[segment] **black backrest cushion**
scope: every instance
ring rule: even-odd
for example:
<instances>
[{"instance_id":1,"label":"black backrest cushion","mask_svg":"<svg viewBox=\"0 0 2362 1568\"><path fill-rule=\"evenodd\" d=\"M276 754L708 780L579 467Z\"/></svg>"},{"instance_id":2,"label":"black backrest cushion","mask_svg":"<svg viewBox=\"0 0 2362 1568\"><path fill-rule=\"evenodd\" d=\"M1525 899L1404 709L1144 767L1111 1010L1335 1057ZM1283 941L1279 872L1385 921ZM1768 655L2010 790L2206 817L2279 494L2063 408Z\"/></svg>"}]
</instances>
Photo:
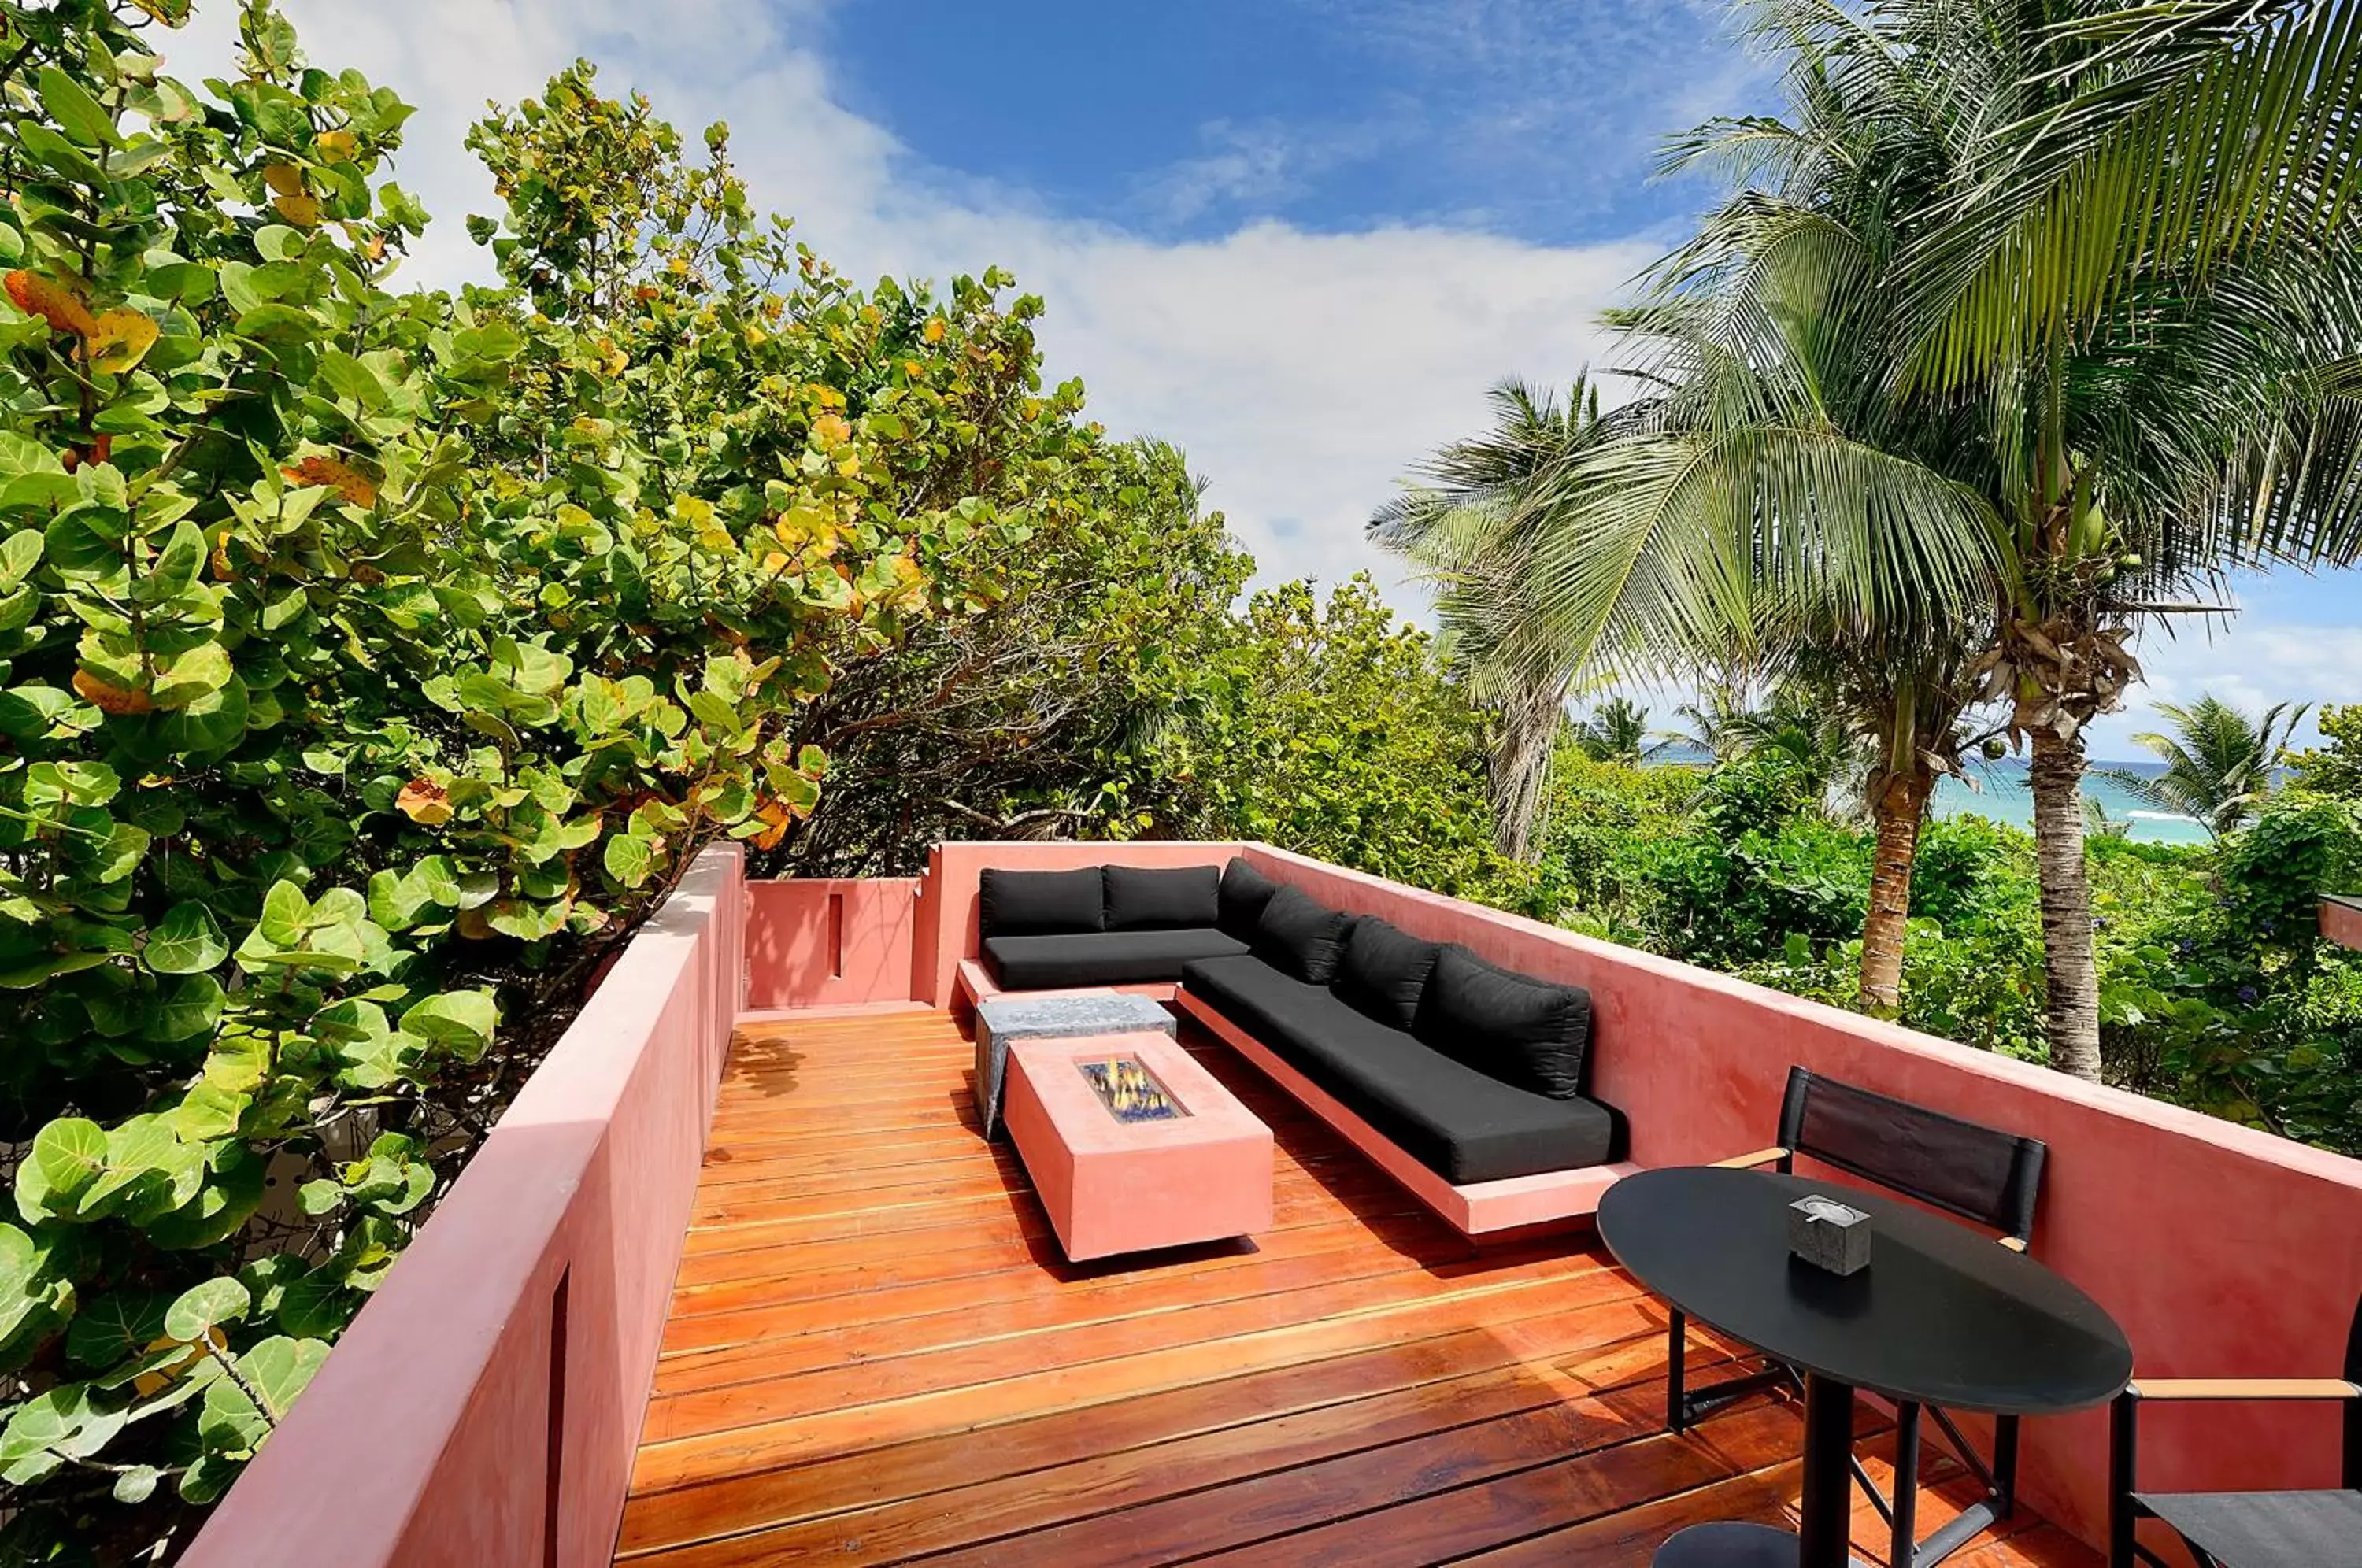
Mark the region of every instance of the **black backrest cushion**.
<instances>
[{"instance_id":1,"label":"black backrest cushion","mask_svg":"<svg viewBox=\"0 0 2362 1568\"><path fill-rule=\"evenodd\" d=\"M1340 998L1369 1018L1406 1032L1412 1029L1420 999L1441 949L1439 944L1419 941L1381 919L1365 916L1354 922L1333 989Z\"/></svg>"},{"instance_id":2,"label":"black backrest cushion","mask_svg":"<svg viewBox=\"0 0 2362 1568\"><path fill-rule=\"evenodd\" d=\"M1306 983L1328 987L1336 977L1354 917L1325 907L1297 888L1281 886L1266 904L1251 946L1256 957Z\"/></svg>"},{"instance_id":3,"label":"black backrest cushion","mask_svg":"<svg viewBox=\"0 0 2362 1568\"><path fill-rule=\"evenodd\" d=\"M1222 872L1219 890L1219 926L1226 934L1253 944L1264 909L1280 886L1260 873L1242 857L1232 857Z\"/></svg>"},{"instance_id":4,"label":"black backrest cushion","mask_svg":"<svg viewBox=\"0 0 2362 1568\"><path fill-rule=\"evenodd\" d=\"M1412 1032L1422 1042L1502 1081L1556 1099L1577 1099L1582 1093L1584 1061L1591 1032L1591 998L1582 988L1553 983L1496 967L1456 944L1440 952L1420 1001Z\"/></svg>"},{"instance_id":5,"label":"black backrest cushion","mask_svg":"<svg viewBox=\"0 0 2362 1568\"><path fill-rule=\"evenodd\" d=\"M1214 927L1218 922L1220 873L1212 866L1158 869L1109 865L1104 867L1105 924L1109 931Z\"/></svg>"},{"instance_id":6,"label":"black backrest cushion","mask_svg":"<svg viewBox=\"0 0 2362 1568\"><path fill-rule=\"evenodd\" d=\"M1102 867L1093 867L1070 871L1045 872L986 869L980 875L980 923L982 937L1098 933L1106 929Z\"/></svg>"}]
</instances>

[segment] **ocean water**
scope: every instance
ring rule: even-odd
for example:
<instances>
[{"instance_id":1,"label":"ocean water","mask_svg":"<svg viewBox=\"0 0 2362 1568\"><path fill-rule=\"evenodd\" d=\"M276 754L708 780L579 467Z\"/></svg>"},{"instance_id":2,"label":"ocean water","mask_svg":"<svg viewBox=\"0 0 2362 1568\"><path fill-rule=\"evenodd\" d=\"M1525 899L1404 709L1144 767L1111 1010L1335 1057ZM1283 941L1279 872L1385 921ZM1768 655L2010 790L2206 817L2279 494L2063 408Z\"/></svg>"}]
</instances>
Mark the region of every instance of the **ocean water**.
<instances>
[{"instance_id":1,"label":"ocean water","mask_svg":"<svg viewBox=\"0 0 2362 1568\"><path fill-rule=\"evenodd\" d=\"M1940 816L1978 815L2031 831L2032 802L2025 762L2014 757L1973 766L1967 779L1946 778L1940 784L1933 811ZM2099 803L2112 821L2129 823L2131 838L2150 843L2202 844L2208 841L2204 828L2193 818L2160 812L2103 775L2102 769L2120 767L2134 774L2154 777L2163 771L2165 764L2153 759L2136 762L2093 761L2083 781L2082 794Z\"/></svg>"}]
</instances>

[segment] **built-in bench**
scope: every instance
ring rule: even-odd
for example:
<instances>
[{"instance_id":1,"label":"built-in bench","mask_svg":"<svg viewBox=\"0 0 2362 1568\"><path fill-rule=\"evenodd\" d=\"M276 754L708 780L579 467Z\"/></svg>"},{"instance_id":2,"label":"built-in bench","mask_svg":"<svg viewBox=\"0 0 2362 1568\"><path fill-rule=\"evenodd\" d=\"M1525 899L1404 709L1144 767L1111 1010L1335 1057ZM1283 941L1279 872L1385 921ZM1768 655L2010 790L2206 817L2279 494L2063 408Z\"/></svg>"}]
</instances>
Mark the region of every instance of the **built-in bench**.
<instances>
[{"instance_id":1,"label":"built-in bench","mask_svg":"<svg viewBox=\"0 0 2362 1568\"><path fill-rule=\"evenodd\" d=\"M1466 1234L1489 1236L1591 1214L1605 1188L1628 1170L1624 1119L1585 1094L1591 1014L1587 993L1496 967L1463 946L1419 942L1380 920L1328 909L1233 859L1226 868L1086 867L1056 872L984 871L979 885L980 955L960 965L960 984L971 1004L999 994L1114 988L1156 994L1200 1022L1353 1143L1430 1209Z\"/></svg>"}]
</instances>

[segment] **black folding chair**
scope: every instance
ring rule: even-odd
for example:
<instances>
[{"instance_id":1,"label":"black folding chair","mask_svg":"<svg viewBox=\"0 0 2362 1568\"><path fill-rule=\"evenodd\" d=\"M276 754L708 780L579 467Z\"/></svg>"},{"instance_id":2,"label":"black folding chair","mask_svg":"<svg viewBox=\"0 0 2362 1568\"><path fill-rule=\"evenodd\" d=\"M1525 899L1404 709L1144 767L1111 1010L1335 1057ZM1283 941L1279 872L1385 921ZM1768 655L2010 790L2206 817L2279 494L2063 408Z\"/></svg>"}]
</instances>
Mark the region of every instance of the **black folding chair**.
<instances>
[{"instance_id":1,"label":"black folding chair","mask_svg":"<svg viewBox=\"0 0 2362 1568\"><path fill-rule=\"evenodd\" d=\"M2137 1568L2136 1558L2165 1568L2165 1562L2138 1542L2136 1532L2140 1518L2157 1517L2178 1534L2202 1568L2259 1568L2263 1565L2311 1568L2362 1562L2362 1305L2358 1303L2341 1378L2135 1379L2114 1404L2111 1452L2111 1514L2110 1568ZM2341 1488L2248 1493L2146 1493L2136 1491L2139 1408L2150 1401L2273 1400L2344 1402Z\"/></svg>"},{"instance_id":2,"label":"black folding chair","mask_svg":"<svg viewBox=\"0 0 2362 1568\"><path fill-rule=\"evenodd\" d=\"M1784 1175L1804 1156L2001 1232L1999 1244L2024 1252L2030 1240L2047 1146L2038 1140L2012 1135L1792 1066L1783 1098L1776 1146L1719 1164L1746 1169L1772 1164ZM1927 1568L2014 1510L2018 1419L1996 1417L1993 1460L1988 1465L1943 1409L1926 1408L1952 1450L1982 1484L1986 1496L1922 1542L1915 1535L1922 1407L1907 1401L1896 1408L1895 1495L1890 1501L1855 1458L1853 1474L1892 1530L1893 1562L1900 1568ZM1685 1386L1686 1320L1675 1309L1670 1326L1668 1424L1677 1432L1750 1395L1779 1387L1801 1388L1801 1378L1783 1364L1694 1389Z\"/></svg>"}]
</instances>

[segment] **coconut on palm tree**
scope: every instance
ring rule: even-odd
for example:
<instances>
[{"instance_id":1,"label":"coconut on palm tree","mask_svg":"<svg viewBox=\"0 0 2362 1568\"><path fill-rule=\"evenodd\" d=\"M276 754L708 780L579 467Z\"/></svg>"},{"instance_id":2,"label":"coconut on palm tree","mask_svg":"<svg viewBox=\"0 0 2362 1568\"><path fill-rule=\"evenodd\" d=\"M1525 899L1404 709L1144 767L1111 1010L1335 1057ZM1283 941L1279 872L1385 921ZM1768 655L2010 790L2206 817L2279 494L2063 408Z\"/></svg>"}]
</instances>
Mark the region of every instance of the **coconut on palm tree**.
<instances>
[{"instance_id":1,"label":"coconut on palm tree","mask_svg":"<svg viewBox=\"0 0 2362 1568\"><path fill-rule=\"evenodd\" d=\"M2310 709L2308 704L2278 703L2256 720L2213 694L2204 694L2189 705L2158 703L2158 710L2170 722L2174 734L2141 733L2132 738L2167 765L2162 774L2152 777L2120 768L2105 770L2103 777L2157 810L2197 820L2216 841L2250 822L2273 787L2275 772L2286 757L2290 737Z\"/></svg>"}]
</instances>

